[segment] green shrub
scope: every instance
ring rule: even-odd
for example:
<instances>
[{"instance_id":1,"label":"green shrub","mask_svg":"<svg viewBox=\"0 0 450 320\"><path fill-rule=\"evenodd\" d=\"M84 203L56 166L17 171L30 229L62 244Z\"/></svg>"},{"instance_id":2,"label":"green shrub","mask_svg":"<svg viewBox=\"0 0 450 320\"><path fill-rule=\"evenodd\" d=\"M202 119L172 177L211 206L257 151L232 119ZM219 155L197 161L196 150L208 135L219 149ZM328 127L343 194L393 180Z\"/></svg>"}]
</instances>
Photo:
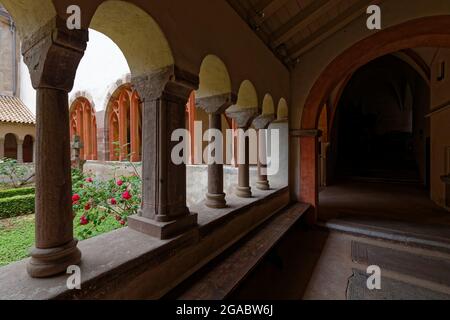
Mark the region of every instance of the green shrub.
<instances>
[{"instance_id":1,"label":"green shrub","mask_svg":"<svg viewBox=\"0 0 450 320\"><path fill-rule=\"evenodd\" d=\"M22 195L8 198L0 199L0 219L15 217L34 213L35 209L35 194L30 194L28 195Z\"/></svg>"},{"instance_id":2,"label":"green shrub","mask_svg":"<svg viewBox=\"0 0 450 320\"><path fill-rule=\"evenodd\" d=\"M0 199L8 198L17 196L34 194L35 192L35 188L33 187L26 187L28 188L10 189L4 190L0 190Z\"/></svg>"}]
</instances>

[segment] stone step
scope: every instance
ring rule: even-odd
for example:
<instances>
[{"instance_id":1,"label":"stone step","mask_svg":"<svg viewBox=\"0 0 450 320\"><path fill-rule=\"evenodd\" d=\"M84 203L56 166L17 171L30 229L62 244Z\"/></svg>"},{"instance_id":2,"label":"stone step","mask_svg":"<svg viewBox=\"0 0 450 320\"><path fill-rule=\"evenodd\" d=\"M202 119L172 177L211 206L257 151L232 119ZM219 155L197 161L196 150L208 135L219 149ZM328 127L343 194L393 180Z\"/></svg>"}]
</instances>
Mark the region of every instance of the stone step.
<instances>
[{"instance_id":1,"label":"stone step","mask_svg":"<svg viewBox=\"0 0 450 320\"><path fill-rule=\"evenodd\" d=\"M423 248L444 253L450 253L450 228L445 226L420 224L403 221L386 220L369 217L343 217L317 223L319 226L333 231L337 231L371 238L385 240L402 244L407 246Z\"/></svg>"}]
</instances>

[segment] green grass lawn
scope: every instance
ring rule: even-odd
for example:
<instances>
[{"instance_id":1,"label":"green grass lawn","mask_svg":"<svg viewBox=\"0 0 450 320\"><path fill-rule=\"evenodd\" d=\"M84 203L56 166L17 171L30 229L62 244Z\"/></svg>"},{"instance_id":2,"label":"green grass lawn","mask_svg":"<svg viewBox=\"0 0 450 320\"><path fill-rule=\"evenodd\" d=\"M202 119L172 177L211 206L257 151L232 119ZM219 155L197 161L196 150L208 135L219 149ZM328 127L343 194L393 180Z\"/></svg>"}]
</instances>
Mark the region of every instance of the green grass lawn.
<instances>
[{"instance_id":1,"label":"green grass lawn","mask_svg":"<svg viewBox=\"0 0 450 320\"><path fill-rule=\"evenodd\" d=\"M29 215L20 217L0 220L0 266L4 266L23 259L29 256L29 250L34 244L35 239L34 235L35 231L35 224L34 215ZM91 236L92 237L112 231L121 227L121 225L111 216L106 219ZM74 233L76 236L78 228L83 228L77 224L74 228ZM73 221L79 221L81 214Z\"/></svg>"}]
</instances>

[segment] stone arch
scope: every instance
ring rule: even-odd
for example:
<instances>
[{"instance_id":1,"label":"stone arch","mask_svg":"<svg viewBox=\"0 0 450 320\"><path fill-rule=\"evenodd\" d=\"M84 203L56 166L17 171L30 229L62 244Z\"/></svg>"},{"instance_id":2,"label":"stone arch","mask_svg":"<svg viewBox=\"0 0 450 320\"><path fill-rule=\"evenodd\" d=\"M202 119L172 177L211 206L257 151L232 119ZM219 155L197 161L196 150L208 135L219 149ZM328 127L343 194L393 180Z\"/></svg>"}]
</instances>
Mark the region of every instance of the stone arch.
<instances>
[{"instance_id":1,"label":"stone arch","mask_svg":"<svg viewBox=\"0 0 450 320\"><path fill-rule=\"evenodd\" d=\"M131 74L127 74L118 79L117 79L114 83L110 84L107 90L107 93L105 97L104 101L102 105L102 110L106 111L110 103L111 99L117 92L122 86L128 86L131 82Z\"/></svg>"},{"instance_id":2,"label":"stone arch","mask_svg":"<svg viewBox=\"0 0 450 320\"><path fill-rule=\"evenodd\" d=\"M81 96L82 92L75 94L76 98L71 101L69 112L70 116L70 137L73 142L75 134L79 136L83 146L80 151L80 159L85 160L97 160L98 158L97 152L98 148L97 143L97 123L96 114L93 102L85 96Z\"/></svg>"},{"instance_id":3,"label":"stone arch","mask_svg":"<svg viewBox=\"0 0 450 320\"><path fill-rule=\"evenodd\" d=\"M96 107L93 96L88 92L84 90L81 90L76 92L70 97L69 104L70 108L71 108L76 100L80 98L85 99L88 101L93 109L96 110Z\"/></svg>"},{"instance_id":4,"label":"stone arch","mask_svg":"<svg viewBox=\"0 0 450 320\"><path fill-rule=\"evenodd\" d=\"M21 39L23 39L37 31L40 28L44 26L57 15L55 7L51 0L44 0L40 1L32 0L1 0L0 4L3 5L12 17L17 27Z\"/></svg>"},{"instance_id":5,"label":"stone arch","mask_svg":"<svg viewBox=\"0 0 450 320\"><path fill-rule=\"evenodd\" d=\"M286 99L282 98L281 98L278 104L277 111L277 121L285 121L288 119L289 115L288 105Z\"/></svg>"},{"instance_id":6,"label":"stone arch","mask_svg":"<svg viewBox=\"0 0 450 320\"><path fill-rule=\"evenodd\" d=\"M378 32L360 41L343 52L326 67L315 82L306 100L301 120L301 125L302 129L316 129L317 125L323 105L330 93L341 79L345 78L359 67L376 58L390 53L410 48L431 46L438 47L450 47L450 15L444 15L442 16L426 17L406 22L386 29Z\"/></svg>"},{"instance_id":7,"label":"stone arch","mask_svg":"<svg viewBox=\"0 0 450 320\"><path fill-rule=\"evenodd\" d=\"M153 18L146 12L134 4L125 1L113 0L109 0L102 3L97 9L90 23L91 28L106 35L116 43L122 51L129 64L131 72L134 77L148 73L150 71L160 69L174 64L173 55L167 40L160 28Z\"/></svg>"},{"instance_id":8,"label":"stone arch","mask_svg":"<svg viewBox=\"0 0 450 320\"><path fill-rule=\"evenodd\" d=\"M275 114L275 107L273 99L271 95L270 94L266 94L263 101L262 108L262 115L271 115Z\"/></svg>"},{"instance_id":9,"label":"stone arch","mask_svg":"<svg viewBox=\"0 0 450 320\"><path fill-rule=\"evenodd\" d=\"M222 60L218 57L214 55L207 55L204 59L201 65L200 70L199 79L200 81L199 88L196 92L196 97L200 98L221 95L230 93L232 90L232 86L230 77L226 66Z\"/></svg>"},{"instance_id":10,"label":"stone arch","mask_svg":"<svg viewBox=\"0 0 450 320\"><path fill-rule=\"evenodd\" d=\"M258 97L257 92L252 82L248 80L244 80L241 85L238 94L237 104L236 105L240 108L247 109L258 108Z\"/></svg>"},{"instance_id":11,"label":"stone arch","mask_svg":"<svg viewBox=\"0 0 450 320\"><path fill-rule=\"evenodd\" d=\"M318 141L317 136L321 133L317 131L319 119L327 98L334 89L342 80L349 76L360 67L377 58L391 53L414 47L450 47L450 15L424 17L413 20L382 30L358 42L345 50L330 63L326 67L314 83L306 99L301 119L301 126L299 143L301 152L299 166L300 175L298 200L312 205L314 209L307 217L308 223L316 223L317 217L319 186L318 177Z\"/></svg>"},{"instance_id":12,"label":"stone arch","mask_svg":"<svg viewBox=\"0 0 450 320\"><path fill-rule=\"evenodd\" d=\"M133 162L137 162L141 160L142 152L142 111L140 102L140 98L137 92L130 83L124 83L117 88L113 93L109 95L109 100L105 108L105 144L106 158L112 161L121 161L129 159Z\"/></svg>"}]
</instances>

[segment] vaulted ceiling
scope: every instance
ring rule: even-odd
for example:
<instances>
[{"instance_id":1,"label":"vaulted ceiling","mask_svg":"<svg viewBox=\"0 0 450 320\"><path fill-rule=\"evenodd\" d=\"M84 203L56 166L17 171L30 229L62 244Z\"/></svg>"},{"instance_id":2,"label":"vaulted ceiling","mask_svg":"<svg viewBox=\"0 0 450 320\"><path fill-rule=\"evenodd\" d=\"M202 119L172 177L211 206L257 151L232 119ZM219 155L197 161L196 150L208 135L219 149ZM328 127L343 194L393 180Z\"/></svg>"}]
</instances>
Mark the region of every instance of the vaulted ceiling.
<instances>
[{"instance_id":1,"label":"vaulted ceiling","mask_svg":"<svg viewBox=\"0 0 450 320\"><path fill-rule=\"evenodd\" d=\"M237 13L242 17L261 39L286 66L293 66L301 55L309 50L365 12L369 5L378 2L371 0L227 0Z\"/></svg>"}]
</instances>

